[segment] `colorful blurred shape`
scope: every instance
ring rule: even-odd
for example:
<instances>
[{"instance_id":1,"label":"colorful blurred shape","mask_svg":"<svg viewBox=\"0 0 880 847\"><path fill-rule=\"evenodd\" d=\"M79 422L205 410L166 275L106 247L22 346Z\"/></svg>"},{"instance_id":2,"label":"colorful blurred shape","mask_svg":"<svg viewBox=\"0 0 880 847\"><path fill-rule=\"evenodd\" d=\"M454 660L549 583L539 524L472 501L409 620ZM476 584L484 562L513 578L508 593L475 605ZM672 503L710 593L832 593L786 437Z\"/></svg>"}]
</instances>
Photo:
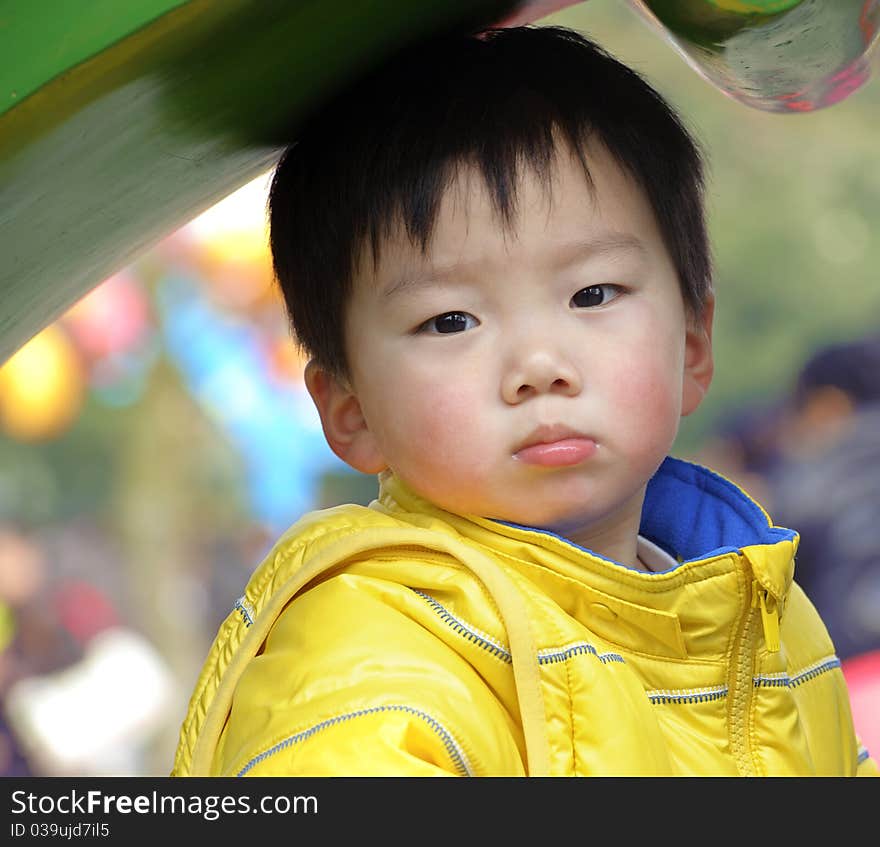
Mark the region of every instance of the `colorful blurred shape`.
<instances>
[{"instance_id":1,"label":"colorful blurred shape","mask_svg":"<svg viewBox=\"0 0 880 847\"><path fill-rule=\"evenodd\" d=\"M5 716L38 772L44 775L124 775L139 772L140 764L136 758L141 748L168 718L173 696L173 676L166 661L149 641L132 629L119 626L104 630L89 641L82 661L59 672L21 678L10 687L5 704Z\"/></svg>"},{"instance_id":2,"label":"colorful blurred shape","mask_svg":"<svg viewBox=\"0 0 880 847\"><path fill-rule=\"evenodd\" d=\"M203 296L199 281L173 274L162 279L156 292L168 356L180 371L190 392L207 414L220 426L244 460L247 476L246 483L252 514L274 532L284 531L297 517L315 506L321 478L326 472L348 469L327 445L315 407L301 382L282 378L273 345L256 326L223 311ZM293 377L297 368L293 356L285 363Z\"/></svg>"},{"instance_id":3,"label":"colorful blurred shape","mask_svg":"<svg viewBox=\"0 0 880 847\"><path fill-rule=\"evenodd\" d=\"M82 366L76 349L62 329L52 324L34 337L0 368L0 427L12 438L23 441L49 440L62 434L78 416L84 399L84 378Z\"/></svg>"},{"instance_id":4,"label":"colorful blurred shape","mask_svg":"<svg viewBox=\"0 0 880 847\"><path fill-rule=\"evenodd\" d=\"M151 329L149 300L141 284L129 271L123 271L107 280L84 297L63 316L63 322L81 351L91 360L97 359L116 353L126 352L143 344Z\"/></svg>"},{"instance_id":5,"label":"colorful blurred shape","mask_svg":"<svg viewBox=\"0 0 880 847\"><path fill-rule=\"evenodd\" d=\"M269 243L268 221L266 215L266 205L270 173L251 181L198 216L174 236L188 253L188 258L200 276L209 283L212 298L222 306L243 311L264 305L271 300L277 299Z\"/></svg>"},{"instance_id":6,"label":"colorful blurred shape","mask_svg":"<svg viewBox=\"0 0 880 847\"><path fill-rule=\"evenodd\" d=\"M99 588L87 581L75 579L66 581L56 588L52 600L59 622L81 645L85 645L100 632L121 624L120 616L109 596Z\"/></svg>"},{"instance_id":7,"label":"colorful blurred shape","mask_svg":"<svg viewBox=\"0 0 880 847\"><path fill-rule=\"evenodd\" d=\"M875 759L880 755L880 650L875 650L856 656L851 657L842 662L842 668L849 690L854 723L857 732L863 744Z\"/></svg>"}]
</instances>

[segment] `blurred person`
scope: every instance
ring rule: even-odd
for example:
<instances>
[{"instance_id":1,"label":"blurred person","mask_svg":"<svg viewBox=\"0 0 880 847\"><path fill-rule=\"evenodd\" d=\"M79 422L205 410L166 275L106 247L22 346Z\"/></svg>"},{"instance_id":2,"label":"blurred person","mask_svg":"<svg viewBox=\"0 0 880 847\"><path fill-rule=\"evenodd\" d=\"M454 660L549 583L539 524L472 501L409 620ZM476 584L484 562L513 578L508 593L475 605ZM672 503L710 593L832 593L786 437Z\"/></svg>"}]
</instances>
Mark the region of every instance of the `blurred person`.
<instances>
[{"instance_id":1,"label":"blurred person","mask_svg":"<svg viewBox=\"0 0 880 847\"><path fill-rule=\"evenodd\" d=\"M798 527L801 537L796 557L796 578L821 614L842 660L880 648L880 337L872 335L866 338L827 345L808 358L797 376L785 429L779 445L782 458L769 478L774 521Z\"/></svg>"},{"instance_id":2,"label":"blurred person","mask_svg":"<svg viewBox=\"0 0 880 847\"><path fill-rule=\"evenodd\" d=\"M64 666L77 654L61 635L45 602L43 592L47 582L47 570L45 553L37 542L12 525L0 526L0 645L0 776L26 776L39 775L39 768L34 766L20 733L7 717L6 704L9 690L21 679L49 668Z\"/></svg>"},{"instance_id":3,"label":"blurred person","mask_svg":"<svg viewBox=\"0 0 880 847\"><path fill-rule=\"evenodd\" d=\"M110 606L100 590L79 581L67 587L53 605L66 634L82 648L78 661L52 671L22 675L9 686L4 702L5 719L14 730L33 767L42 775L57 776L93 775L104 776L142 775L144 747L166 721L173 683L167 662L143 635L108 615Z\"/></svg>"},{"instance_id":4,"label":"blurred person","mask_svg":"<svg viewBox=\"0 0 880 847\"><path fill-rule=\"evenodd\" d=\"M880 336L874 334L861 339L827 345L808 358L797 377L784 434L780 441L782 459L769 478L775 520L799 526L801 538L796 558L795 576L822 616L835 643L849 688L855 726L866 745L880 745Z\"/></svg>"},{"instance_id":5,"label":"blurred person","mask_svg":"<svg viewBox=\"0 0 880 847\"><path fill-rule=\"evenodd\" d=\"M786 418L785 404L780 402L762 403L757 402L744 408L740 407L726 415L716 427L691 455L692 460L711 468L743 489L746 493L772 512L772 494L768 480L782 456L779 443Z\"/></svg>"},{"instance_id":6,"label":"blurred person","mask_svg":"<svg viewBox=\"0 0 880 847\"><path fill-rule=\"evenodd\" d=\"M845 682L824 625L791 576L797 533L771 525L761 507L730 482L702 467L668 456L682 417L697 411L713 377L713 297L700 150L673 110L645 80L578 33L559 27L525 27L439 38L405 51L313 114L279 162L270 191L271 241L275 266L297 338L310 353L305 379L330 446L352 469L379 477L378 499L309 513L277 539L219 632L194 688L173 766L174 775L876 775L876 764L855 736Z\"/></svg>"},{"instance_id":7,"label":"blurred person","mask_svg":"<svg viewBox=\"0 0 880 847\"><path fill-rule=\"evenodd\" d=\"M130 775L141 772L142 747L167 717L172 681L166 662L143 636L124 625L110 596L97 585L83 578L50 579L46 550L39 540L10 526L0 529L0 606L3 640L0 656L0 774L9 776Z\"/></svg>"}]
</instances>

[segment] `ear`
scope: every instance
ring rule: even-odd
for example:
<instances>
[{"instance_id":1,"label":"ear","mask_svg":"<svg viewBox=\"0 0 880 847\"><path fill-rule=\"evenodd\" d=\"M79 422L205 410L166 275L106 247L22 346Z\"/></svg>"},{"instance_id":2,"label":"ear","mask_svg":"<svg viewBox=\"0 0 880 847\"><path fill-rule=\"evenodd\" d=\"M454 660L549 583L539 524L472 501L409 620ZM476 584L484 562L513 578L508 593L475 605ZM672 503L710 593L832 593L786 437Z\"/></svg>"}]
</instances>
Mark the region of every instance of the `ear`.
<instances>
[{"instance_id":1,"label":"ear","mask_svg":"<svg viewBox=\"0 0 880 847\"><path fill-rule=\"evenodd\" d=\"M305 384L319 413L326 441L336 455L357 471L367 474L375 474L385 469L387 465L362 413L360 402L351 387L319 366L312 360L307 364L304 374Z\"/></svg>"},{"instance_id":2,"label":"ear","mask_svg":"<svg viewBox=\"0 0 880 847\"><path fill-rule=\"evenodd\" d=\"M714 371L714 363L712 347L712 331L715 302L714 295L710 295L700 315L694 318L689 317L686 332L681 416L691 415L698 408L710 386Z\"/></svg>"}]
</instances>

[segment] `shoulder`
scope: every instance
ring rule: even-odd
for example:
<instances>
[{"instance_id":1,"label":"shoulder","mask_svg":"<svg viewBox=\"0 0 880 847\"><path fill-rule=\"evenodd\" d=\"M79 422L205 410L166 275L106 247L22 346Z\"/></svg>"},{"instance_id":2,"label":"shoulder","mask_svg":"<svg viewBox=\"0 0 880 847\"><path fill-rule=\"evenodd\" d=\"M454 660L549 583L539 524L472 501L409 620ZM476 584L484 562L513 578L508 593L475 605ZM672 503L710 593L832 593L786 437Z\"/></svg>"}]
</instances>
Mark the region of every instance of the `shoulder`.
<instances>
[{"instance_id":1,"label":"shoulder","mask_svg":"<svg viewBox=\"0 0 880 847\"><path fill-rule=\"evenodd\" d=\"M390 515L367 507L354 504L344 504L337 507L310 512L291 526L278 538L255 571L249 581L248 588L257 592L261 590L267 580L286 575L299 568L307 557L321 552L334 545L344 544L346 540L354 540L377 528L385 530L401 529L407 526L404 522Z\"/></svg>"},{"instance_id":2,"label":"shoulder","mask_svg":"<svg viewBox=\"0 0 880 847\"><path fill-rule=\"evenodd\" d=\"M399 727L416 721L422 732L445 725L456 737L476 739L502 755L507 772L519 758L518 727L513 725L505 697L513 691L508 651L476 649L473 632L481 632L480 645L503 641L505 633L485 586L471 572L475 566L485 576L499 567L465 542L452 528L432 519L430 529L400 516L364 507L346 506L307 515L280 538L253 575L237 608L221 626L194 692L181 736L177 772L235 773L287 738L308 743L286 743L283 763L276 754L270 758L284 773L311 773L312 764L286 761L292 754L338 748L334 740L355 725L392 721L405 738L422 737ZM357 773L364 760L335 762L336 773ZM435 743L443 735L431 730Z\"/></svg>"},{"instance_id":3,"label":"shoulder","mask_svg":"<svg viewBox=\"0 0 880 847\"><path fill-rule=\"evenodd\" d=\"M795 581L791 586L786 600L782 618L780 622L781 632L786 644L790 663L807 666L811 662L834 655L834 646L827 629L820 615L800 585Z\"/></svg>"},{"instance_id":4,"label":"shoulder","mask_svg":"<svg viewBox=\"0 0 880 847\"><path fill-rule=\"evenodd\" d=\"M360 774L382 772L422 772L426 757L435 767L462 774L498 769L498 761L485 752L486 742L495 752L500 748L508 771L520 760L516 728L500 701L491 677L510 677L510 667L495 656L494 667L479 670L473 656L466 655L471 643L441 618L423 588L451 582L464 576L442 560L423 562L411 554L390 559L368 557L323 579L297 595L276 618L259 654L250 660L240 676L221 745L218 772L229 774L312 773ZM492 664L491 655L479 657Z\"/></svg>"}]
</instances>

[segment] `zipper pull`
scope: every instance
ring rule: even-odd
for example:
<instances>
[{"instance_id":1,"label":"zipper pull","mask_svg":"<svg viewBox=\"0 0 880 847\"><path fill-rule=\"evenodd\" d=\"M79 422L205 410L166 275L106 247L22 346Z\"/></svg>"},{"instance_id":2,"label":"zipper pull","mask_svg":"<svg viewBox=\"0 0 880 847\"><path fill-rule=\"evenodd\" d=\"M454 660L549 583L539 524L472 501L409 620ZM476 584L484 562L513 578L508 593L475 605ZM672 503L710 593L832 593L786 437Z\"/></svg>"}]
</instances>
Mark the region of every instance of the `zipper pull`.
<instances>
[{"instance_id":1,"label":"zipper pull","mask_svg":"<svg viewBox=\"0 0 880 847\"><path fill-rule=\"evenodd\" d=\"M759 606L761 613L766 649L770 652L778 652L780 648L780 641L778 607L775 598L755 580L753 584L753 594L752 607Z\"/></svg>"}]
</instances>

